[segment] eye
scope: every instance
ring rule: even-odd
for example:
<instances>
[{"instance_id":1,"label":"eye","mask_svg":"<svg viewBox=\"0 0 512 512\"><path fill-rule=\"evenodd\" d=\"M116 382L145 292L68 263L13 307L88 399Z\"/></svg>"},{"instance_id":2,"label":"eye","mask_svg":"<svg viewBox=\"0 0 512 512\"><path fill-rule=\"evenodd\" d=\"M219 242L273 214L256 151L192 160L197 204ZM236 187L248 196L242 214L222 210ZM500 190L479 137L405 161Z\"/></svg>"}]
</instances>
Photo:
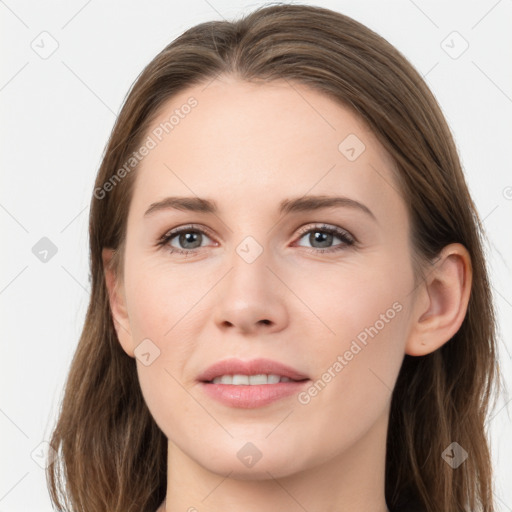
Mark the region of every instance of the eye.
<instances>
[{"instance_id":1,"label":"eye","mask_svg":"<svg viewBox=\"0 0 512 512\"><path fill-rule=\"evenodd\" d=\"M313 247L307 247L301 244L298 245L305 248L310 252L315 253L336 252L353 245L356 241L350 233L339 227L322 224L322 225L304 228L299 231L300 236L299 240L308 236L307 240ZM202 247L202 242L206 239L211 239L206 228L200 228L194 225L188 225L179 227L167 232L158 240L157 245L169 249L169 253L176 253L186 255L197 254ZM336 238L342 242L332 247L331 245Z\"/></svg>"},{"instance_id":2,"label":"eye","mask_svg":"<svg viewBox=\"0 0 512 512\"><path fill-rule=\"evenodd\" d=\"M356 242L353 236L345 230L335 226L330 226L323 224L318 226L310 227L301 230L300 235L300 240L301 239L308 235L307 240L313 247L308 248L309 252L315 253L334 252L342 250L349 246L351 246ZM343 242L332 247L331 245L336 237Z\"/></svg>"},{"instance_id":3,"label":"eye","mask_svg":"<svg viewBox=\"0 0 512 512\"><path fill-rule=\"evenodd\" d=\"M189 225L174 229L166 233L159 239L158 244L160 246L165 246L170 249L170 253L177 253L186 255L196 253L201 246L201 244L205 237L209 238L205 229L201 229L193 225Z\"/></svg>"}]
</instances>

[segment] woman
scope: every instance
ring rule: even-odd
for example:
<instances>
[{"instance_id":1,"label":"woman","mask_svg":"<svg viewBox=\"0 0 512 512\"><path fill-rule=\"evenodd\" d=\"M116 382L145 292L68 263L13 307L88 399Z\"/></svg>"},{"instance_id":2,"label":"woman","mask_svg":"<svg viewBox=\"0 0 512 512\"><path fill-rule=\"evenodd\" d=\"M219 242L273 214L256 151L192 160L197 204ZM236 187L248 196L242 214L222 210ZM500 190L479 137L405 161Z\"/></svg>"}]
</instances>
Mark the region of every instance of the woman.
<instances>
[{"instance_id":1,"label":"woman","mask_svg":"<svg viewBox=\"0 0 512 512\"><path fill-rule=\"evenodd\" d=\"M475 205L470 198L452 136L434 97L416 71L393 46L363 25L332 10L302 5L277 5L259 9L235 22L206 22L185 32L153 59L136 81L114 127L96 180L90 215L92 294L82 335L70 372L61 411L51 442L60 458L48 468L50 496L59 509L93 511L258 510L443 511L493 511L491 463L484 423L497 373L494 314Z\"/></svg>"}]
</instances>

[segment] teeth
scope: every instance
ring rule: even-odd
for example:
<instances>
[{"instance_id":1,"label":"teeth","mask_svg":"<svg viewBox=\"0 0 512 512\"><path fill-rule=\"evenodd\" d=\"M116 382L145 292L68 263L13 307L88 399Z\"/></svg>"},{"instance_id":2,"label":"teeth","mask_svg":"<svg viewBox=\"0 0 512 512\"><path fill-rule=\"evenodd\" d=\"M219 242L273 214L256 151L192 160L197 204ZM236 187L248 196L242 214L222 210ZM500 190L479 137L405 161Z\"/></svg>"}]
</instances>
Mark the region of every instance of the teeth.
<instances>
[{"instance_id":1,"label":"teeth","mask_svg":"<svg viewBox=\"0 0 512 512\"><path fill-rule=\"evenodd\" d=\"M233 375L232 380L232 384L235 385L248 385L249 383L249 376L245 375L239 375L235 374L237 375Z\"/></svg>"},{"instance_id":2,"label":"teeth","mask_svg":"<svg viewBox=\"0 0 512 512\"><path fill-rule=\"evenodd\" d=\"M249 384L254 385L263 384L267 384L267 375L263 374L257 374L259 375L255 375L249 376Z\"/></svg>"},{"instance_id":3,"label":"teeth","mask_svg":"<svg viewBox=\"0 0 512 512\"><path fill-rule=\"evenodd\" d=\"M281 382L291 382L291 379L274 374L265 375L267 374L247 375L236 374L234 375L225 375L217 377L212 380L213 384L245 385L251 385L274 384Z\"/></svg>"}]
</instances>

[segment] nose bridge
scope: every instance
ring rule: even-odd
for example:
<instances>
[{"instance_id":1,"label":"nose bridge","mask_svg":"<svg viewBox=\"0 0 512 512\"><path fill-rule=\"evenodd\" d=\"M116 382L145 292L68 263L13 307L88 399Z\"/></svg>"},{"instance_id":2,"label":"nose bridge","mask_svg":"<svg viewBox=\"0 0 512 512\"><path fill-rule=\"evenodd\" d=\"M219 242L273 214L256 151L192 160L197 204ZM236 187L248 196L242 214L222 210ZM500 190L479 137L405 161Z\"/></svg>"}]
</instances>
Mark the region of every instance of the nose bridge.
<instances>
[{"instance_id":1,"label":"nose bridge","mask_svg":"<svg viewBox=\"0 0 512 512\"><path fill-rule=\"evenodd\" d=\"M268 245L263 242L258 241L254 235L245 235L239 243L235 245L229 260L231 270L228 278L230 290L238 295L240 300L246 301L248 300L255 301L269 299L267 288L272 284L269 280L272 276L267 267L272 259Z\"/></svg>"},{"instance_id":2,"label":"nose bridge","mask_svg":"<svg viewBox=\"0 0 512 512\"><path fill-rule=\"evenodd\" d=\"M269 269L272 259L268 243L263 244L253 235L246 235L234 247L228 263L230 269L219 291L216 303L216 322L220 327L232 326L244 331L249 331L262 328L276 330L284 327L287 317L286 310L277 279Z\"/></svg>"},{"instance_id":3,"label":"nose bridge","mask_svg":"<svg viewBox=\"0 0 512 512\"><path fill-rule=\"evenodd\" d=\"M258 260L260 260L260 264L268 259L268 243L266 250L265 250L263 245L252 235L246 235L240 243L236 246L235 251L239 258L248 265L252 265ZM265 251L265 257L261 258L261 257Z\"/></svg>"}]
</instances>

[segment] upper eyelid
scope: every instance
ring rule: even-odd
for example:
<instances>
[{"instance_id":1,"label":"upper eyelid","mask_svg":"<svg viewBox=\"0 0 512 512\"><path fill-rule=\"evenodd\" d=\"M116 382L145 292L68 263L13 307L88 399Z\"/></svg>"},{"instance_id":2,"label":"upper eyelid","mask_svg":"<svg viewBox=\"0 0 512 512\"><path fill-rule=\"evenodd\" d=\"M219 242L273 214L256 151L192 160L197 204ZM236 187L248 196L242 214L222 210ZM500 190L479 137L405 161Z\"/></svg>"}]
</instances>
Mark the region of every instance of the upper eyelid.
<instances>
[{"instance_id":1,"label":"upper eyelid","mask_svg":"<svg viewBox=\"0 0 512 512\"><path fill-rule=\"evenodd\" d=\"M163 234L162 238L178 234L182 232L193 231L198 231L203 232L209 235L209 236L213 236L213 231L208 228L202 225L190 224L186 224L188 225L179 226L175 228L168 230Z\"/></svg>"},{"instance_id":2,"label":"upper eyelid","mask_svg":"<svg viewBox=\"0 0 512 512\"><path fill-rule=\"evenodd\" d=\"M357 243L357 238L349 231L342 227L323 222L316 223L307 224L298 228L298 237L300 238L309 232L315 229L324 230L340 231L342 235L344 233L355 243ZM199 224L187 224L172 229L165 232L160 239L161 240L171 238L183 232L192 231L196 231L203 232L211 238L216 238L211 229Z\"/></svg>"},{"instance_id":3,"label":"upper eyelid","mask_svg":"<svg viewBox=\"0 0 512 512\"><path fill-rule=\"evenodd\" d=\"M355 241L355 237L347 230L344 228L326 223L317 223L317 225L307 225L299 228L299 235L301 236L307 233L316 229L319 231L326 230L324 231L340 232L341 234L345 234L349 237Z\"/></svg>"}]
</instances>

